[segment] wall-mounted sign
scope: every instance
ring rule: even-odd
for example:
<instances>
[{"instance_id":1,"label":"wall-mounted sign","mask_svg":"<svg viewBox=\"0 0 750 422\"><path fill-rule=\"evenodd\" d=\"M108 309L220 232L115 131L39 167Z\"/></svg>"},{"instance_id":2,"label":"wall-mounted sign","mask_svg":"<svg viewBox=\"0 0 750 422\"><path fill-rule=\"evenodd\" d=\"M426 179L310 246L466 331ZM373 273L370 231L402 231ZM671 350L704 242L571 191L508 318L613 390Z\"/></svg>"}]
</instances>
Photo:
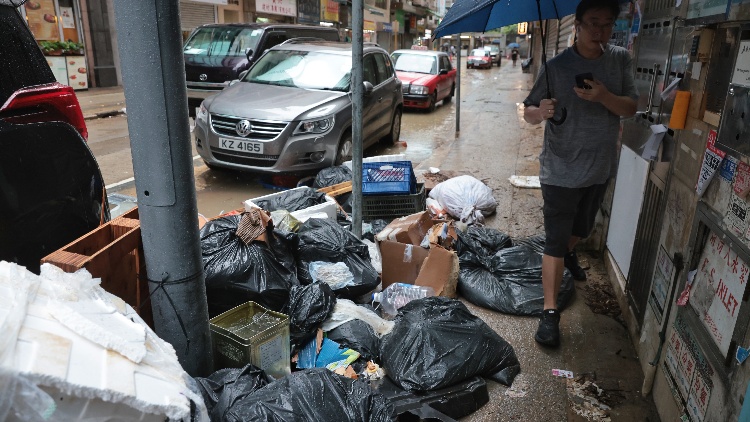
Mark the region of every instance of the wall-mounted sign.
<instances>
[{"instance_id":1,"label":"wall-mounted sign","mask_svg":"<svg viewBox=\"0 0 750 422\"><path fill-rule=\"evenodd\" d=\"M693 308L723 356L728 352L736 322L739 314L743 293L750 273L750 268L716 233L711 232L703 248L689 303Z\"/></svg>"},{"instance_id":2,"label":"wall-mounted sign","mask_svg":"<svg viewBox=\"0 0 750 422\"><path fill-rule=\"evenodd\" d=\"M321 14L320 18L322 21L333 22L339 22L339 8L340 6L338 2L331 0L320 0L320 10Z\"/></svg>"},{"instance_id":3,"label":"wall-mounted sign","mask_svg":"<svg viewBox=\"0 0 750 422\"><path fill-rule=\"evenodd\" d=\"M664 307L667 301L668 290L671 282L673 280L675 267L672 261L663 246L660 246L657 256L656 267L654 274L652 286L649 298L649 302L659 322L661 323Z\"/></svg>"},{"instance_id":4,"label":"wall-mounted sign","mask_svg":"<svg viewBox=\"0 0 750 422\"><path fill-rule=\"evenodd\" d=\"M297 0L297 19L298 23L304 23L308 24L317 25L320 23L320 9L321 5L320 0Z\"/></svg>"},{"instance_id":5,"label":"wall-mounted sign","mask_svg":"<svg viewBox=\"0 0 750 422\"><path fill-rule=\"evenodd\" d=\"M726 153L718 149L715 145L717 137L717 132L714 130L710 130L707 139L707 145L703 159L703 161L696 186L696 192L699 197L702 196L716 172L719 168Z\"/></svg>"},{"instance_id":6,"label":"wall-mounted sign","mask_svg":"<svg viewBox=\"0 0 750 422\"><path fill-rule=\"evenodd\" d=\"M261 13L297 17L297 12L296 4L295 0L256 0L256 11Z\"/></svg>"},{"instance_id":7,"label":"wall-mounted sign","mask_svg":"<svg viewBox=\"0 0 750 422\"><path fill-rule=\"evenodd\" d=\"M517 32L519 35L523 35L527 34L528 27L528 23L526 22L519 22L517 26Z\"/></svg>"},{"instance_id":8,"label":"wall-mounted sign","mask_svg":"<svg viewBox=\"0 0 750 422\"><path fill-rule=\"evenodd\" d=\"M741 41L740 44L731 83L746 86L750 86L750 40L746 41Z\"/></svg>"}]
</instances>

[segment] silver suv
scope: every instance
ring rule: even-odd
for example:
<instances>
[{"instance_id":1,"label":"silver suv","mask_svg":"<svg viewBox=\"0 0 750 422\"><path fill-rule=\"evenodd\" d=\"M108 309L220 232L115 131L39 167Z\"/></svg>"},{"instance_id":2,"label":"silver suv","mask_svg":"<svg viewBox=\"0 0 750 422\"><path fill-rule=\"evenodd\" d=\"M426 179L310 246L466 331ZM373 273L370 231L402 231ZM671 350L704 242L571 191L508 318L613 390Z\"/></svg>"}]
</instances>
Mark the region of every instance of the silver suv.
<instances>
[{"instance_id":1,"label":"silver suv","mask_svg":"<svg viewBox=\"0 0 750 422\"><path fill-rule=\"evenodd\" d=\"M250 171L260 173L306 173L350 160L352 156L352 112L350 83L352 63L350 43L328 42L309 42L299 43L290 40L267 51L240 79L218 94L208 98L202 103L196 117L195 137L197 150L208 166ZM394 143L399 140L403 102L401 83L397 78L387 51L375 45L365 45L363 63L365 94L363 109L363 142L365 148L381 139Z\"/></svg>"}]
</instances>

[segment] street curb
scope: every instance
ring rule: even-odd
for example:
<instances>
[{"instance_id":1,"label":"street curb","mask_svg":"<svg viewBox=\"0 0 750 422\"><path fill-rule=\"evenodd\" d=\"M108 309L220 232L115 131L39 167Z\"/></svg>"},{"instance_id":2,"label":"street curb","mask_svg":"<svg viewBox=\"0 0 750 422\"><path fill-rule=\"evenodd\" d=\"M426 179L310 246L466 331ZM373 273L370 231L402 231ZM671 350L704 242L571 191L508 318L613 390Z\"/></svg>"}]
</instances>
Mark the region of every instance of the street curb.
<instances>
[{"instance_id":1,"label":"street curb","mask_svg":"<svg viewBox=\"0 0 750 422\"><path fill-rule=\"evenodd\" d=\"M86 115L84 116L84 120L92 120L101 118L112 117L126 114L126 112L121 110L110 110L112 111L108 111L92 114Z\"/></svg>"}]
</instances>

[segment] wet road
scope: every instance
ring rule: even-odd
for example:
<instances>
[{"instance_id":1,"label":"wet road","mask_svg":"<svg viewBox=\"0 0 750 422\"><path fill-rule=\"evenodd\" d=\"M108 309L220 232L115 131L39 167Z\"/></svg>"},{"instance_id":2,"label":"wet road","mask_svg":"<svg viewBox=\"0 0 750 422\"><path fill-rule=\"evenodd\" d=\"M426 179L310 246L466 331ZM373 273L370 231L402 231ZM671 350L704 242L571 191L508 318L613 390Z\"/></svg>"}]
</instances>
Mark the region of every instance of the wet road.
<instances>
[{"instance_id":1,"label":"wet road","mask_svg":"<svg viewBox=\"0 0 750 422\"><path fill-rule=\"evenodd\" d=\"M405 110L402 121L401 142L393 146L376 145L364 151L366 156L404 153L417 169L422 163L442 162L446 150L456 138L456 98L452 102L447 104L438 103L437 109L432 114L419 110ZM97 159L109 191L135 197L136 191L132 182L133 172L126 114L88 121L89 145ZM275 192L268 183L262 183L258 175L231 171L216 171L208 169L199 158L195 158L194 174L199 212L208 217L241 207L243 200ZM483 92L500 84L504 74L511 69L504 66L500 68L494 67L489 70L469 69L461 68L461 84L462 124L483 124L471 116L479 111L476 106L485 107ZM198 155L192 145L193 157Z\"/></svg>"}]
</instances>

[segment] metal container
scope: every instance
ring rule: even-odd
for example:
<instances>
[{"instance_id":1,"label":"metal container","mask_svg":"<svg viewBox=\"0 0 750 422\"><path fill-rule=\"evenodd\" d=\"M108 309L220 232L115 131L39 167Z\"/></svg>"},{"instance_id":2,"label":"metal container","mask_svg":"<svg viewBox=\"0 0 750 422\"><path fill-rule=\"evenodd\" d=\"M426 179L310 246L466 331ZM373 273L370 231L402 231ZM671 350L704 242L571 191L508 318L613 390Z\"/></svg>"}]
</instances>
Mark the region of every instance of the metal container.
<instances>
[{"instance_id":1,"label":"metal container","mask_svg":"<svg viewBox=\"0 0 750 422\"><path fill-rule=\"evenodd\" d=\"M291 373L290 364L290 346L289 319L287 315L266 309L254 302L250 301L210 319L210 329L213 348L215 370L231 367L241 367L249 363L261 368L268 374L276 378L280 378Z\"/></svg>"}]
</instances>

